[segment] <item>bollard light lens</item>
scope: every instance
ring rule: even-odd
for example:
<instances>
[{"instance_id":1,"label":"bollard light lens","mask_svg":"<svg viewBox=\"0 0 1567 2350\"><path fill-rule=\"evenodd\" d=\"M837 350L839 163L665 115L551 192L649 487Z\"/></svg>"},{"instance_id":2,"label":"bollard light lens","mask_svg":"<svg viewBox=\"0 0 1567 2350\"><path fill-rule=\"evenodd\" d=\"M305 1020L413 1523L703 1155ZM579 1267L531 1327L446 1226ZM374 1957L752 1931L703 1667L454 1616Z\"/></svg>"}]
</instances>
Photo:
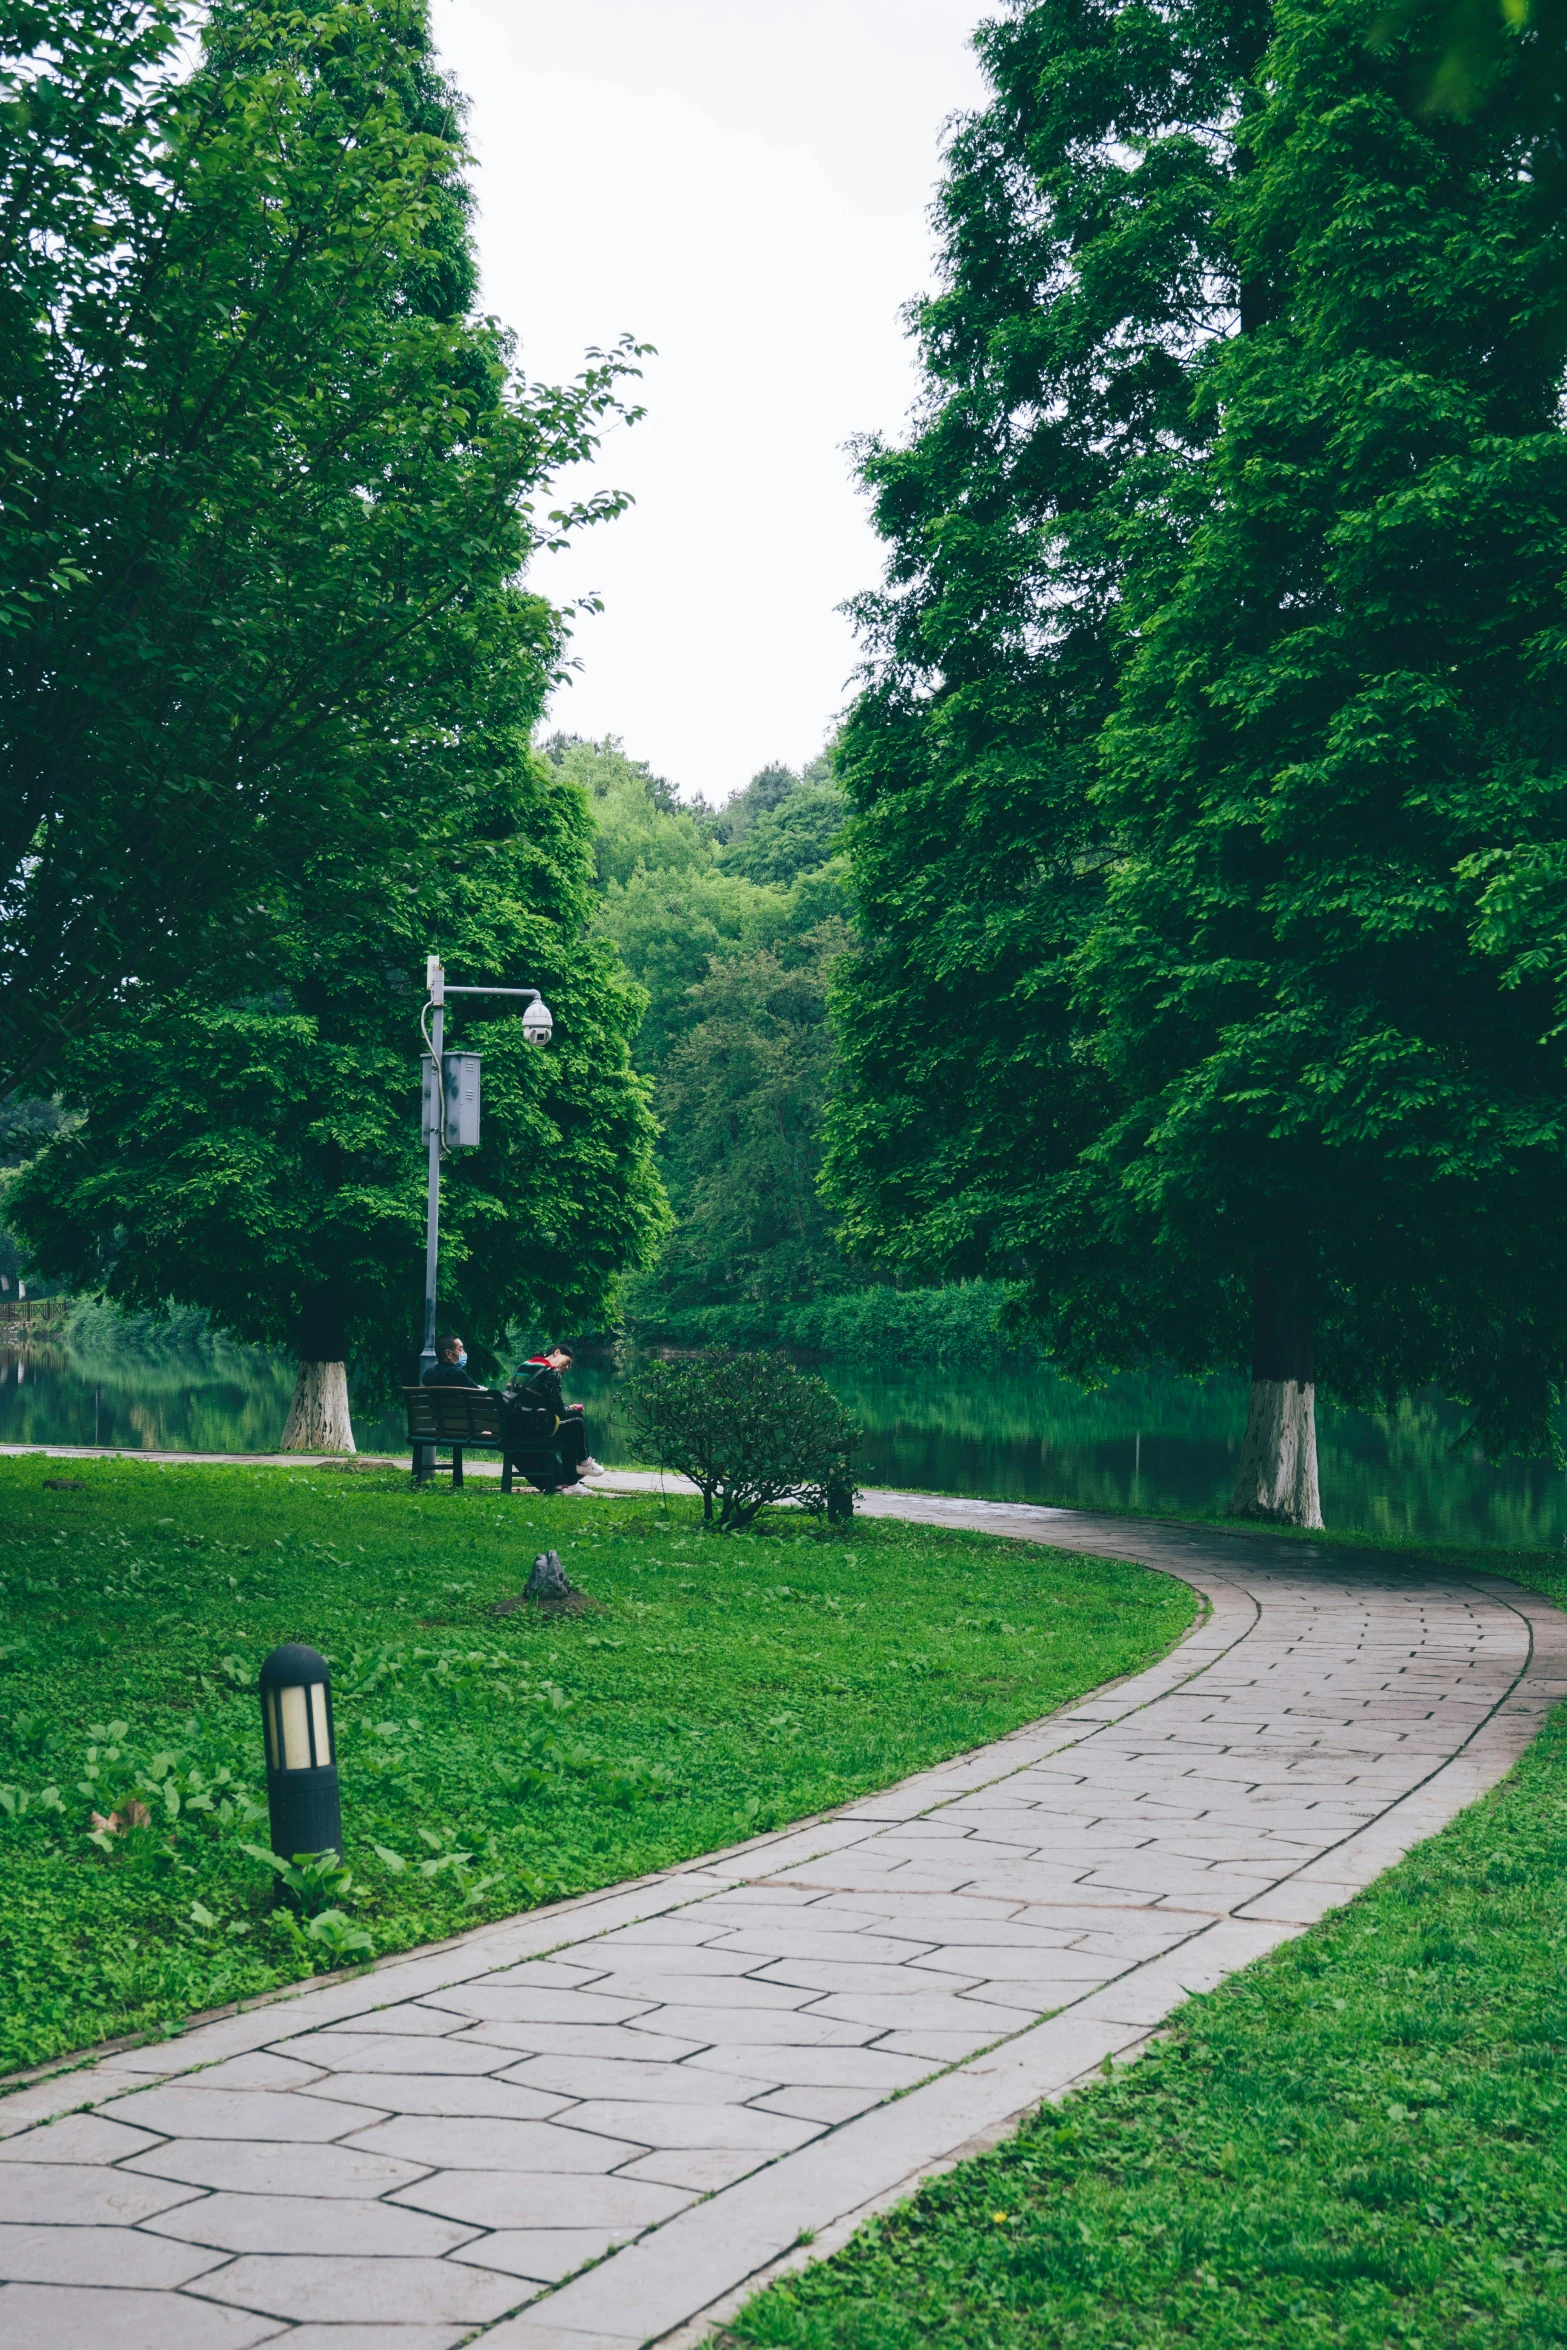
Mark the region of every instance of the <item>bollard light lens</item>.
<instances>
[{"instance_id":1,"label":"bollard light lens","mask_svg":"<svg viewBox=\"0 0 1567 2350\"><path fill-rule=\"evenodd\" d=\"M265 1692L264 1703L268 1761L272 1769L310 1769L332 1763L333 1758L325 1686L318 1684L277 1687Z\"/></svg>"}]
</instances>

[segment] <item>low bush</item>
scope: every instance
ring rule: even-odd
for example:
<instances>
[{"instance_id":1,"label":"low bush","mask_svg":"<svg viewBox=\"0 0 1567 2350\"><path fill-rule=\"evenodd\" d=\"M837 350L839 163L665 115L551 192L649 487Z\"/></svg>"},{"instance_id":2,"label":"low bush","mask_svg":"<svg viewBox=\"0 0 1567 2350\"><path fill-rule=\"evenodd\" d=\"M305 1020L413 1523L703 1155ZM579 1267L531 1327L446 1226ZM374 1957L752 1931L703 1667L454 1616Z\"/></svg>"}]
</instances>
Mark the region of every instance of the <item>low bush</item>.
<instances>
[{"instance_id":1,"label":"low bush","mask_svg":"<svg viewBox=\"0 0 1567 2350\"><path fill-rule=\"evenodd\" d=\"M755 1352L682 1363L654 1362L633 1385L629 1399L632 1424L657 1465L690 1478L702 1495L704 1520L726 1533L750 1527L764 1506L790 1500L839 1522L852 1515L851 1454L859 1432L823 1380L795 1369L780 1355Z\"/></svg>"}]
</instances>

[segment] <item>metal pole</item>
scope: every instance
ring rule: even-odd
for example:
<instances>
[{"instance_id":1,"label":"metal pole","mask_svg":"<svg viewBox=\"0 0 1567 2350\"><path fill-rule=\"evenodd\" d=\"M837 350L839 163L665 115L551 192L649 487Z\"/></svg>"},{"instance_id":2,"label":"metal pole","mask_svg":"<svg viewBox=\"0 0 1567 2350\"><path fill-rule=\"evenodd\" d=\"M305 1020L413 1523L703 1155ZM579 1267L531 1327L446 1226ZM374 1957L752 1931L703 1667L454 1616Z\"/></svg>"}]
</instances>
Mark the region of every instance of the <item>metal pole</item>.
<instances>
[{"instance_id":1,"label":"metal pole","mask_svg":"<svg viewBox=\"0 0 1567 2350\"><path fill-rule=\"evenodd\" d=\"M429 1040L433 1062L433 1121L429 1139L424 1340L419 1369L420 1381L436 1361L436 1310L439 1231L440 1170L445 1098L444 1039L444 1002L447 995L523 998L529 1007L524 1016L524 1035L531 1046L548 1046L554 1022L539 990L467 986L447 988L440 959L432 954L427 960L427 984L434 1025ZM414 1447L415 1472L421 1478L433 1472L436 1447L422 1442Z\"/></svg>"},{"instance_id":2,"label":"metal pole","mask_svg":"<svg viewBox=\"0 0 1567 2350\"><path fill-rule=\"evenodd\" d=\"M419 1367L420 1382L437 1360L435 1343L439 1229L441 1135L444 1074L444 972L439 959L431 957L428 964L428 978L433 1010L431 1043L434 1063L432 1106L434 1112L428 1146L427 1221L423 1349ZM423 1476L434 1466L435 1446L421 1443L416 1449L415 1470Z\"/></svg>"}]
</instances>

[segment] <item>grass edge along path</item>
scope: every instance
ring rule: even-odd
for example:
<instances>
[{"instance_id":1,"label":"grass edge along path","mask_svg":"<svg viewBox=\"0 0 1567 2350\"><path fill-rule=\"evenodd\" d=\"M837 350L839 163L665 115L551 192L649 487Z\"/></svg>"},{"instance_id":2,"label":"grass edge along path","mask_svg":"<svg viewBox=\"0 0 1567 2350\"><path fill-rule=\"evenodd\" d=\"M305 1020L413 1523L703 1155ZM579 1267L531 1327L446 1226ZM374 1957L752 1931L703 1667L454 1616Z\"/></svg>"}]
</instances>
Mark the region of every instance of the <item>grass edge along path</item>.
<instances>
[{"instance_id":1,"label":"grass edge along path","mask_svg":"<svg viewBox=\"0 0 1567 2350\"><path fill-rule=\"evenodd\" d=\"M833 2256L767 2286L722 2331L733 2350L1290 2350L1539 2350L1567 2341L1567 1708L1552 1715L1505 1779L1343 1908L1179 2011L1131 2066L1040 2110L1003 2144L936 2179ZM1530 1582L1561 1603L1567 1574L1540 1557Z\"/></svg>"},{"instance_id":2,"label":"grass edge along path","mask_svg":"<svg viewBox=\"0 0 1567 2350\"><path fill-rule=\"evenodd\" d=\"M695 1503L646 1495L578 1503L449 1486L411 1493L405 1475L77 1462L33 1458L0 1461L0 2062L17 2071L129 2034L164 2033L209 2010L661 1869L837 1807L1048 1714L1164 1655L1193 1621L1195 1594L1157 1571L993 1535L866 1518L837 1536L790 1512L753 1537L704 1536ZM267 1649L292 1638L332 1654L350 1884L327 1888L312 1919L273 1902L253 1675ZM543 1547L556 1547L594 1605L574 1618L494 1613Z\"/></svg>"}]
</instances>

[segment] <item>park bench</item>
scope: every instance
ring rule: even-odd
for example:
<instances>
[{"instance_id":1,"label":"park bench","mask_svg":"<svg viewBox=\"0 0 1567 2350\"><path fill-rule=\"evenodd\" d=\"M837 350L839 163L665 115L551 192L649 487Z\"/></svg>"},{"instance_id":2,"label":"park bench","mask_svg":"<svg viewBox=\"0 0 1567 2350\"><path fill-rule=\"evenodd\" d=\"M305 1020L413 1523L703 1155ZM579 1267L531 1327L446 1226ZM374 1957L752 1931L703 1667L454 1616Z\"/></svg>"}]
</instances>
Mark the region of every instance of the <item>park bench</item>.
<instances>
[{"instance_id":1,"label":"park bench","mask_svg":"<svg viewBox=\"0 0 1567 2350\"><path fill-rule=\"evenodd\" d=\"M512 1492L514 1466L535 1485L554 1485L560 1481L560 1461L545 1440L550 1415L541 1411L512 1416L500 1396L486 1390L416 1386L403 1388L407 1411L407 1436L414 1450L416 1484L448 1467L455 1490L463 1487L463 1455L465 1448L498 1449L502 1454L501 1491ZM449 1464L438 1463L427 1454L428 1466L421 1470L421 1447L447 1446L452 1454ZM526 1434L532 1421L538 1430L537 1443L517 1445L513 1430Z\"/></svg>"}]
</instances>

